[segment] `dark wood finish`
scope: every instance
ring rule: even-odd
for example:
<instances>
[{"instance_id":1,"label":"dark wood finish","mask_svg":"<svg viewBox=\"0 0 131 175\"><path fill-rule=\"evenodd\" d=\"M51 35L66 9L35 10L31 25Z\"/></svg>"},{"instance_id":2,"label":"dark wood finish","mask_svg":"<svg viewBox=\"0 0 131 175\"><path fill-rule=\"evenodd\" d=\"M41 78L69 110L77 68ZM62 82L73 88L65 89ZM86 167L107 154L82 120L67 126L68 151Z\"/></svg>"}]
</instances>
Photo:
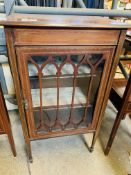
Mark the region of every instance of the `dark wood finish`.
<instances>
[{"instance_id":1,"label":"dark wood finish","mask_svg":"<svg viewBox=\"0 0 131 175\"><path fill-rule=\"evenodd\" d=\"M111 92L110 99L112 103L113 101L113 105L114 104L118 103L119 105L120 106L115 105L116 109L118 110L118 114L117 115L111 132L107 145L105 149L105 155L108 155L113 142L117 131L119 127L121 121L127 113L131 114L131 74L130 72L130 77L127 83L126 82L124 87L122 83L121 84L121 80L119 80L118 79L117 84L114 80L113 86ZM112 98L112 92L114 95L114 93L118 94L119 98ZM124 90L123 94L120 93L123 88L124 88ZM118 82L118 80L119 81L119 85Z\"/></svg>"},{"instance_id":2,"label":"dark wood finish","mask_svg":"<svg viewBox=\"0 0 131 175\"><path fill-rule=\"evenodd\" d=\"M31 140L60 136L85 133L90 132L94 133L92 144L90 150L92 151L99 132L103 114L106 106L113 78L118 61L119 56L125 36L126 30L122 30L123 28L127 28L127 25L118 23L106 18L88 17L56 16L42 15L27 15L27 16L18 14L11 16L6 20L0 22L5 26L5 30L11 68L13 76L19 108L23 131L30 160L32 159L30 143ZM56 80L56 104L47 105L43 107L43 95L45 90L43 80L46 80L50 78L52 81L47 80L46 88L51 88L52 93ZM72 87L71 102L63 105L60 100L60 89L67 86ZM85 96L86 101L78 104L75 102L76 90L78 85L82 85L87 88ZM34 86L30 83L31 76L29 72L29 64L35 65L36 72L35 77L39 79ZM56 73L51 76L47 76L41 71L45 70L48 72L45 68L48 64L53 64L56 69ZM84 115L80 115L79 122L73 119L80 113L80 109L74 116L72 111L81 105L84 105ZM34 101L32 93L32 88L37 90L39 86L39 105L34 107ZM64 116L65 112L59 114L60 110L65 108L70 110L68 118L64 124L61 123L60 118ZM62 69L65 64L70 64L73 68L73 72L70 76L70 72L66 66L66 75L62 75ZM86 75L88 80L86 80L87 84L77 82L78 77L84 77ZM49 114L46 119L42 117L51 110L51 120L55 120L53 125L51 125ZM82 65L82 70L88 69L88 73L80 74L78 68ZM55 60L54 56L66 56L66 60L60 61L57 57ZM54 110L55 107L56 113L55 119L53 119ZM91 91L97 87L95 94ZM72 85L69 85L70 81L71 76L72 78ZM72 60L72 55L76 55ZM47 100L46 104L52 100ZM43 114L43 111L49 109ZM81 61L77 59L81 57ZM60 79L62 79L62 87L61 83ZM35 119L39 119L37 123ZM91 120L87 122L88 118ZM40 59L40 65L38 63Z\"/></svg>"},{"instance_id":3,"label":"dark wood finish","mask_svg":"<svg viewBox=\"0 0 131 175\"><path fill-rule=\"evenodd\" d=\"M11 126L8 114L5 103L1 87L0 85L0 135L3 134L7 134L10 144L13 155L16 157L16 151L13 137L12 133Z\"/></svg>"}]
</instances>

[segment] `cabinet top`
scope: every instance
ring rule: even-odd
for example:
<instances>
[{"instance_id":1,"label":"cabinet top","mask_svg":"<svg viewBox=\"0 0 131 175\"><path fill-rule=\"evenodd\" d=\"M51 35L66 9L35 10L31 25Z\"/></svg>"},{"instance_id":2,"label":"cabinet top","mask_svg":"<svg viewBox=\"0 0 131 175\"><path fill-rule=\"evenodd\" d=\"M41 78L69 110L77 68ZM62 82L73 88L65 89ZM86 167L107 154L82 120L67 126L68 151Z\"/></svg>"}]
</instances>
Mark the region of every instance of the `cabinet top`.
<instances>
[{"instance_id":1,"label":"cabinet top","mask_svg":"<svg viewBox=\"0 0 131 175\"><path fill-rule=\"evenodd\" d=\"M40 27L55 27L74 28L116 28L120 29L124 28L126 29L131 28L131 23L123 22L116 20L109 19L108 17L98 17L84 16L80 16L62 15L43 15L25 14L13 14L9 16L8 17L4 15L0 15L0 25L7 26L25 26L29 27L33 26Z\"/></svg>"}]
</instances>

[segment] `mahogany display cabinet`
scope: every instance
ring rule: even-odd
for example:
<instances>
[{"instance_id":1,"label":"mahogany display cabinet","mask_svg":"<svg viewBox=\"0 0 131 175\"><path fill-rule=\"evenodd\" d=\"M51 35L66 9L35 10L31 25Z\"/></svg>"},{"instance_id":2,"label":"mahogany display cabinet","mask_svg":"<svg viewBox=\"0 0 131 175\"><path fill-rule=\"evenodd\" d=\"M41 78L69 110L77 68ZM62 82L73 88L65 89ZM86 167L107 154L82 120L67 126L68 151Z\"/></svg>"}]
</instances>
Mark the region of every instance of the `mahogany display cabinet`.
<instances>
[{"instance_id":1,"label":"mahogany display cabinet","mask_svg":"<svg viewBox=\"0 0 131 175\"><path fill-rule=\"evenodd\" d=\"M25 138L26 146L30 161L32 160L30 141L38 139L77 134L81 134L90 132L94 134L90 151L92 151L98 134L110 91L115 70L118 63L119 56L125 37L126 29L130 27L126 24L114 21L107 18L100 17L70 16L43 15L30 15L14 14L0 22L4 26L5 30L7 44L10 64L14 81L23 131Z\"/></svg>"}]
</instances>

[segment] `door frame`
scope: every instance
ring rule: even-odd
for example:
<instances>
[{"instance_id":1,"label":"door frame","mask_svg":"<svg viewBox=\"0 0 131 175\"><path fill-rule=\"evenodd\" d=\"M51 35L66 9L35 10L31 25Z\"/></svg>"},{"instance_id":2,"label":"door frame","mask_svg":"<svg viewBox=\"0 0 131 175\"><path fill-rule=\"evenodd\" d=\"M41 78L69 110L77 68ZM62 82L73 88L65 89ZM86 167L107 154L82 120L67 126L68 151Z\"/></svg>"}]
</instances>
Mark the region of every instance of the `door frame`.
<instances>
[{"instance_id":1,"label":"door frame","mask_svg":"<svg viewBox=\"0 0 131 175\"><path fill-rule=\"evenodd\" d=\"M113 59L114 52L116 47L114 46L95 46L95 49L94 46L20 46L16 46L16 50L17 60L18 64L22 90L23 94L23 100L26 99L28 103L28 109L26 109L26 116L30 138L34 139L37 138L45 138L57 136L62 135L60 132L54 132L51 134L47 133L37 133L36 131L32 107L32 100L30 88L30 83L28 75L27 62L27 61L32 55L36 55L57 54L86 54L96 54L98 53L103 54L104 59L106 60L104 66L101 79L96 102L93 114L93 118L91 126L81 129L77 129L77 131L62 131L63 135L67 135L70 133L75 134L80 133L84 133L97 130L96 129L97 123L102 105L103 99L104 99L104 95L108 81L110 71Z\"/></svg>"}]
</instances>

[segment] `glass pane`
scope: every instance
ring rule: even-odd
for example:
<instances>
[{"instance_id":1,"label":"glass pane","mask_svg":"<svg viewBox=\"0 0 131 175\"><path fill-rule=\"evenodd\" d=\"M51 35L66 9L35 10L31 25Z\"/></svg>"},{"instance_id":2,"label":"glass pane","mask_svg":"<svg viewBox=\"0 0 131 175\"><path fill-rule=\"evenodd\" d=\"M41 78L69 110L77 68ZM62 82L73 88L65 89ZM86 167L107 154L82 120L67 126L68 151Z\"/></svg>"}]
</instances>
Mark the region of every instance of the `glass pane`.
<instances>
[{"instance_id":1,"label":"glass pane","mask_svg":"<svg viewBox=\"0 0 131 175\"><path fill-rule=\"evenodd\" d=\"M61 105L59 112L60 120L60 124L61 122L62 126L64 126L69 122L71 106L72 97L73 85L73 77L74 69L73 67L70 63L66 63L66 65L65 63L61 70L60 83L60 89L59 87L60 93L59 99L60 103L60 107Z\"/></svg>"},{"instance_id":2,"label":"glass pane","mask_svg":"<svg viewBox=\"0 0 131 175\"><path fill-rule=\"evenodd\" d=\"M94 110L99 89L99 87L105 62L102 54L78 54L70 55L54 55L32 56L28 61L28 68L30 83L32 100L32 104L35 124L36 128L39 132L47 132L59 130L64 129L84 128L91 124L93 118L93 114Z\"/></svg>"}]
</instances>

